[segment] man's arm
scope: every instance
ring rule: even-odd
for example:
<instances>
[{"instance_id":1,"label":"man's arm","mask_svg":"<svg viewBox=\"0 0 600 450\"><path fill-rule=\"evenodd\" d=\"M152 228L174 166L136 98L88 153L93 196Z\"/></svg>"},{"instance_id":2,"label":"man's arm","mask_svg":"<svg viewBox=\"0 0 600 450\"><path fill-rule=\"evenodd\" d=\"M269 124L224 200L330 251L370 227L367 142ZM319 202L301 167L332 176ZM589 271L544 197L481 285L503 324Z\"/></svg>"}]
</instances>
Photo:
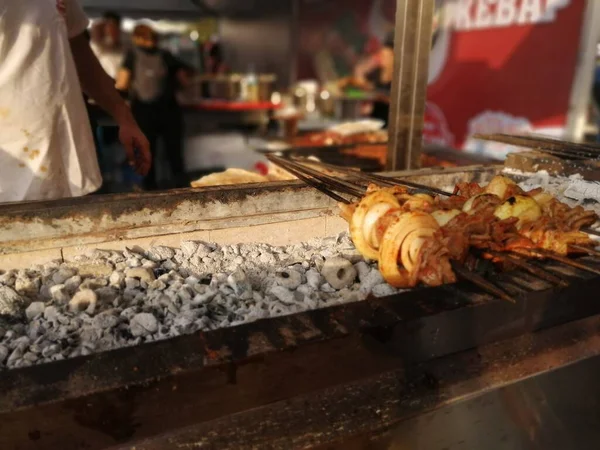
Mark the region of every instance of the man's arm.
<instances>
[{"instance_id":1,"label":"man's arm","mask_svg":"<svg viewBox=\"0 0 600 450\"><path fill-rule=\"evenodd\" d=\"M120 139L126 150L129 160L139 173L144 175L148 173L151 163L150 149L148 141L139 128L128 106L115 88L114 82L106 73L93 53L83 33L70 39L71 49L83 91L103 109L114 118L120 128Z\"/></svg>"}]
</instances>

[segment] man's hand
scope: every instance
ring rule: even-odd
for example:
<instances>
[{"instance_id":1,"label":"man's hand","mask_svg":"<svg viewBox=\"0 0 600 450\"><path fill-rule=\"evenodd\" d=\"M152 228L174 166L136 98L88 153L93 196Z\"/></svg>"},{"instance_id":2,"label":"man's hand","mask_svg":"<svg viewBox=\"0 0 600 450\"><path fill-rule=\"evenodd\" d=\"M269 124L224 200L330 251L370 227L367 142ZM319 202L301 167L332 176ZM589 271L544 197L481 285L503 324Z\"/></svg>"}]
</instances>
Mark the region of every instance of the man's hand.
<instances>
[{"instance_id":1,"label":"man's hand","mask_svg":"<svg viewBox=\"0 0 600 450\"><path fill-rule=\"evenodd\" d=\"M149 142L138 126L136 122L131 118L120 123L119 138L125 149L129 163L135 170L139 174L143 176L147 175L151 167L152 161Z\"/></svg>"},{"instance_id":2,"label":"man's hand","mask_svg":"<svg viewBox=\"0 0 600 450\"><path fill-rule=\"evenodd\" d=\"M81 85L85 93L114 118L120 128L119 137L126 150L128 160L138 173L145 176L148 172L152 163L148 140L140 130L127 105L115 88L113 80L105 73L91 49L86 38L83 33L69 40L71 49L77 69Z\"/></svg>"}]
</instances>

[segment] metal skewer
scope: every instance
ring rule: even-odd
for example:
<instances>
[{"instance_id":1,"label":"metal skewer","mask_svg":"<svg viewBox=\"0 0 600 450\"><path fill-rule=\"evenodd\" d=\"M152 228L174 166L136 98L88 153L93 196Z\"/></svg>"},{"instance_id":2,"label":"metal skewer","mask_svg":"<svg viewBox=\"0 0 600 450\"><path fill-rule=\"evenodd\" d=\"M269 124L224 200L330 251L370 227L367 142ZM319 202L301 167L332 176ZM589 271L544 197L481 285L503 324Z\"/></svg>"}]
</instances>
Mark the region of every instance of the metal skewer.
<instances>
[{"instance_id":1,"label":"metal skewer","mask_svg":"<svg viewBox=\"0 0 600 450\"><path fill-rule=\"evenodd\" d=\"M316 178L312 178L305 175L305 174L286 164L285 160L274 160L274 158L267 154L267 158L274 163L280 166L294 175L304 182L308 185L318 190L333 199L339 202L349 204L352 202L340 196L331 190L320 180Z\"/></svg>"},{"instance_id":2,"label":"metal skewer","mask_svg":"<svg viewBox=\"0 0 600 450\"><path fill-rule=\"evenodd\" d=\"M515 249L513 252L522 256L530 257L533 255L534 256L551 259L562 263L566 265L599 275L600 275L600 270L593 267L588 266L578 261L573 260L561 255L552 252L547 250L541 249L529 249L525 250Z\"/></svg>"},{"instance_id":3,"label":"metal skewer","mask_svg":"<svg viewBox=\"0 0 600 450\"><path fill-rule=\"evenodd\" d=\"M547 271L528 263L520 258L506 254L490 250L486 250L483 254L488 254L493 257L508 262L517 266L541 279L566 288L569 284L567 282Z\"/></svg>"},{"instance_id":4,"label":"metal skewer","mask_svg":"<svg viewBox=\"0 0 600 450\"><path fill-rule=\"evenodd\" d=\"M471 282L485 291L491 294L511 303L516 303L516 299L492 283L486 280L476 273L469 270L457 261L451 261L451 265L455 273L460 277Z\"/></svg>"},{"instance_id":5,"label":"metal skewer","mask_svg":"<svg viewBox=\"0 0 600 450\"><path fill-rule=\"evenodd\" d=\"M335 171L344 175L378 183L390 186L403 186L445 196L452 196L453 194L437 188L396 178L383 176L375 174L366 173L326 163L304 160L300 160L305 164L313 165ZM298 160L298 157L293 159Z\"/></svg>"},{"instance_id":6,"label":"metal skewer","mask_svg":"<svg viewBox=\"0 0 600 450\"><path fill-rule=\"evenodd\" d=\"M493 134L485 135L477 134L473 136L477 139L505 143L505 144L528 148L573 159L600 159L600 148L591 145L561 141L549 138L534 136L519 136L500 134Z\"/></svg>"},{"instance_id":7,"label":"metal skewer","mask_svg":"<svg viewBox=\"0 0 600 450\"><path fill-rule=\"evenodd\" d=\"M356 197L361 197L365 194L366 190L363 186L360 187L348 182L328 175L301 164L295 162L291 160L273 155L268 155L269 160L275 163L282 163L293 168L297 171L301 171L305 174L318 179L325 184L329 185L336 190L342 192L352 195Z\"/></svg>"},{"instance_id":8,"label":"metal skewer","mask_svg":"<svg viewBox=\"0 0 600 450\"><path fill-rule=\"evenodd\" d=\"M568 247L576 251L583 252L591 256L600 257L600 251L590 248L578 245L571 245Z\"/></svg>"}]
</instances>

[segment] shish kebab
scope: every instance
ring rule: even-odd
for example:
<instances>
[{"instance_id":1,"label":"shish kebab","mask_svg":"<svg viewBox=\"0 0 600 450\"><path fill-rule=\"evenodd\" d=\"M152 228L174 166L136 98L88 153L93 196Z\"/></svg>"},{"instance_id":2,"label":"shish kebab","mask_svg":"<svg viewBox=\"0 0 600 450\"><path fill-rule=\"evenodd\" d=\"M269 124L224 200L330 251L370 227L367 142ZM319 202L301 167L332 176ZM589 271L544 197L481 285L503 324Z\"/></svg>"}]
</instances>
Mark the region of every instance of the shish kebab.
<instances>
[{"instance_id":1,"label":"shish kebab","mask_svg":"<svg viewBox=\"0 0 600 450\"><path fill-rule=\"evenodd\" d=\"M342 217L349 222L351 237L358 251L366 258L378 261L382 276L390 285L400 288L414 287L420 282L431 287L457 281L450 261L464 262L471 248L492 252L519 251L538 249L549 251L559 255L567 255L575 248L594 248L594 241L580 229L595 223L599 216L579 206L572 208L540 189L525 191L509 178L496 175L485 188L475 183L459 183L454 190L454 195L446 198L422 193L411 194L402 186L382 187L370 184L365 195L359 202L352 204L339 204Z\"/></svg>"}]
</instances>

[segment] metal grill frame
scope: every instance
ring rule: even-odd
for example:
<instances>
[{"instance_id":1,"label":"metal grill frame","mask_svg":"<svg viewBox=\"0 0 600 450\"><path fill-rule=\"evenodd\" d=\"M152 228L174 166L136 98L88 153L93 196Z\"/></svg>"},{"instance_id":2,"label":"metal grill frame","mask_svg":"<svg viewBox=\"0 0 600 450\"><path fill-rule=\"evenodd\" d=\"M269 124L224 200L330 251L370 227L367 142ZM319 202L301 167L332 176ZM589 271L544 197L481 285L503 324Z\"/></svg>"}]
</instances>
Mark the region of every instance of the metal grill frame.
<instances>
[{"instance_id":1,"label":"metal grill frame","mask_svg":"<svg viewBox=\"0 0 600 450\"><path fill-rule=\"evenodd\" d=\"M388 297L312 311L211 332L201 332L164 341L47 364L3 372L0 381L0 433L1 448L69 448L76 443L90 449L129 444L269 404L371 377L393 370L407 370L416 365L482 346L521 336L600 313L600 306L593 293L600 289L600 277L553 264L570 283L568 288L556 289L521 273L505 273L500 276L500 285L520 297L516 306L491 297L464 284L412 290ZM24 444L24 435L37 437Z\"/></svg>"}]
</instances>

